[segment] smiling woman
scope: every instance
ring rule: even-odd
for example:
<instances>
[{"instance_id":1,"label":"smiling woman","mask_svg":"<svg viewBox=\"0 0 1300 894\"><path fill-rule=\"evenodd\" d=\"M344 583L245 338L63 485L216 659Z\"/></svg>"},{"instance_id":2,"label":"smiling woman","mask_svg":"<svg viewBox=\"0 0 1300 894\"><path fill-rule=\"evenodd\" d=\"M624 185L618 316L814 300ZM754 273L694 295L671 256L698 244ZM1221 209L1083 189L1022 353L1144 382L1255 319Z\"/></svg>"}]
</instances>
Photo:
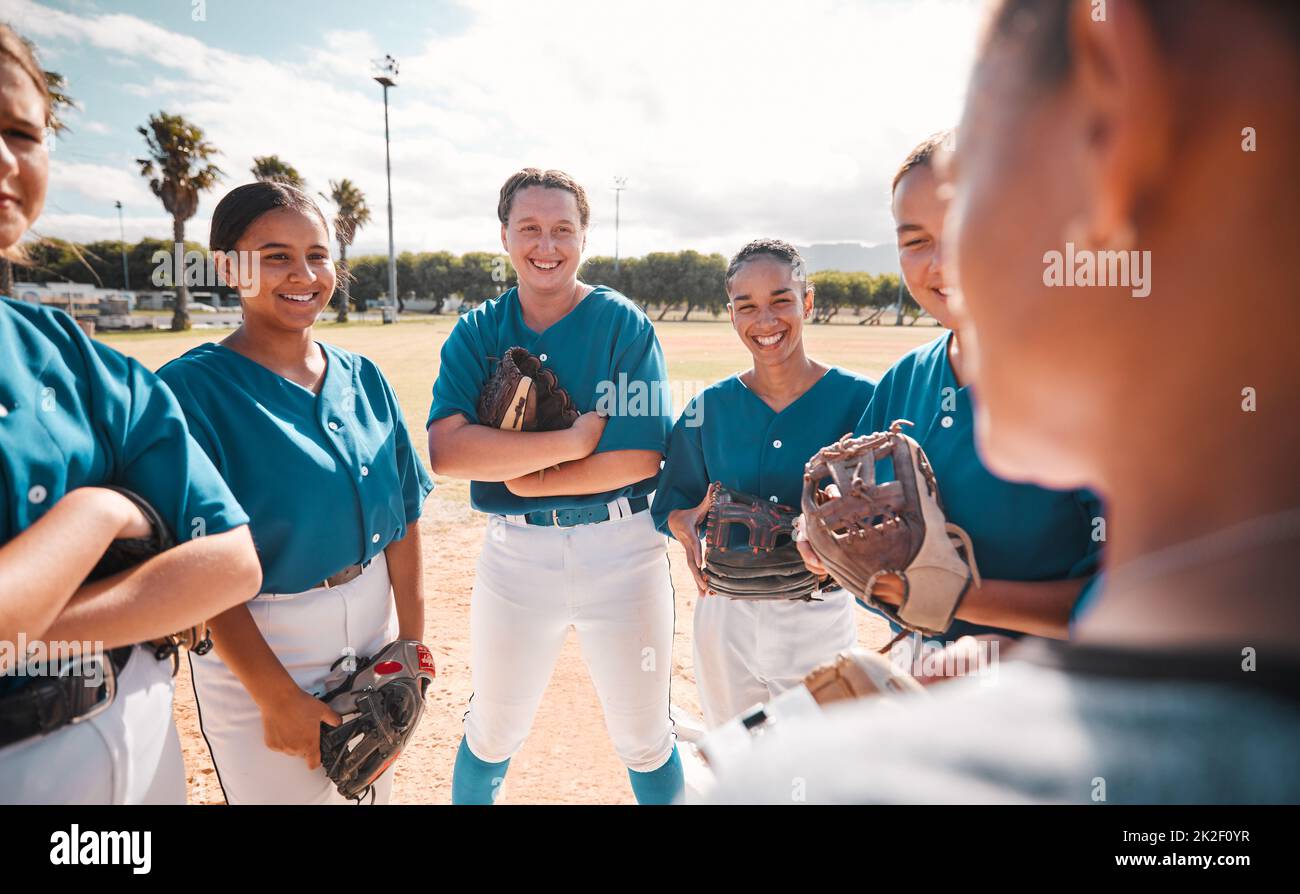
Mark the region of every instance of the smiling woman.
<instances>
[{"instance_id":1,"label":"smiling woman","mask_svg":"<svg viewBox=\"0 0 1300 894\"><path fill-rule=\"evenodd\" d=\"M371 360L314 340L313 323L332 296L336 279L324 217L309 196L283 183L259 182L239 187L224 198L214 213L210 243L228 282L252 283L239 288L244 323L220 344L203 344L165 366L159 374L174 390L201 445L246 508L263 567L263 594L211 621L216 652L190 660L202 727L228 803L344 803L320 764L320 724L338 725L341 717L318 698L340 659L370 657L395 638L419 641L423 631L423 593L418 521L431 481L411 449L401 411L389 383ZM392 785L391 771L373 781L373 800L385 803Z\"/></svg>"}]
</instances>

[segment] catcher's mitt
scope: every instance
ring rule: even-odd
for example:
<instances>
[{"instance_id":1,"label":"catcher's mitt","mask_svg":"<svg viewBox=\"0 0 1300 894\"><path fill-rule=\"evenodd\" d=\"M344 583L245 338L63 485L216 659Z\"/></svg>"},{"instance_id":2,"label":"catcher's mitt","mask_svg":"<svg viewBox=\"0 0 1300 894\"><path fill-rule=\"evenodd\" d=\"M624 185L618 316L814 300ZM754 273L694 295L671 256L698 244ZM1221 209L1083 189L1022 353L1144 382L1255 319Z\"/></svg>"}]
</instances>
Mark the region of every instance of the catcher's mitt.
<instances>
[{"instance_id":1,"label":"catcher's mitt","mask_svg":"<svg viewBox=\"0 0 1300 894\"><path fill-rule=\"evenodd\" d=\"M176 545L174 536L158 512L150 503L134 492L118 486L101 485L121 494L137 506L150 525L151 531L149 537L117 539L113 541L86 579L87 583L102 579L132 568ZM173 661L173 675L178 669L178 651L182 647L202 656L212 649L212 643L206 621L149 643L154 649L155 657L160 660L171 657Z\"/></svg>"},{"instance_id":2,"label":"catcher's mitt","mask_svg":"<svg viewBox=\"0 0 1300 894\"><path fill-rule=\"evenodd\" d=\"M553 431L570 428L579 415L569 395L559 384L554 372L544 367L541 360L522 347L513 347L507 351L481 391L477 409L480 424L502 429L521 431Z\"/></svg>"},{"instance_id":3,"label":"catcher's mitt","mask_svg":"<svg viewBox=\"0 0 1300 894\"><path fill-rule=\"evenodd\" d=\"M342 723L335 728L322 723L320 748L322 767L344 797L360 802L378 778L397 758L414 733L424 708L424 695L436 675L432 654L423 644L412 640L396 640L363 661L338 684L320 698L342 716Z\"/></svg>"},{"instance_id":4,"label":"catcher's mitt","mask_svg":"<svg viewBox=\"0 0 1300 894\"><path fill-rule=\"evenodd\" d=\"M806 464L802 501L804 533L811 547L833 577L859 599L903 627L929 636L945 633L971 584L981 585L971 542L965 530L945 520L935 475L921 446L900 429L912 423L899 419L887 431L859 437L848 436L820 450ZM879 576L892 573L901 577L905 594L898 608L874 598L872 591ZM883 483L876 482L876 461L891 459L895 480ZM829 477L834 487L821 485Z\"/></svg>"},{"instance_id":5,"label":"catcher's mitt","mask_svg":"<svg viewBox=\"0 0 1300 894\"><path fill-rule=\"evenodd\" d=\"M702 570L711 589L718 594L729 598L750 600L777 599L812 601L821 583L805 565L792 538L792 525L797 513L794 509L730 489L717 482L710 484L710 505L705 522L705 562ZM733 525L747 529L748 539L744 544L732 545Z\"/></svg>"}]
</instances>

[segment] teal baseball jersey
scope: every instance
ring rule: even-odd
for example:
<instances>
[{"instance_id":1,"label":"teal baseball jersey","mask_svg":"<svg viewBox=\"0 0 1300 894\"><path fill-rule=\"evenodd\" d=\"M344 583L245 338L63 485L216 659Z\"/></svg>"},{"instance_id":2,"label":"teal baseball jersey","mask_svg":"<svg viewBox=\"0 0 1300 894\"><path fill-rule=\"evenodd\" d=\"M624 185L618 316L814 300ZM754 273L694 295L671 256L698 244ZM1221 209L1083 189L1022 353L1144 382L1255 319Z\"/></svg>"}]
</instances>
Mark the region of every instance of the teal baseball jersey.
<instances>
[{"instance_id":1,"label":"teal baseball jersey","mask_svg":"<svg viewBox=\"0 0 1300 894\"><path fill-rule=\"evenodd\" d=\"M460 413L471 423L477 423L477 402L482 388L498 360L512 347L525 347L551 369L580 412L602 410L610 415L595 453L623 450L651 450L664 454L672 424L672 409L664 356L651 322L633 302L610 288L599 285L561 319L539 334L525 325L517 289L511 289L463 315L443 345L428 423ZM551 510L599 505L624 497L648 496L656 487L657 475L616 490L596 494L522 498L511 493L502 482L471 481L471 504L482 513L516 515L539 510Z\"/></svg>"},{"instance_id":2,"label":"teal baseball jersey","mask_svg":"<svg viewBox=\"0 0 1300 894\"><path fill-rule=\"evenodd\" d=\"M795 508L800 506L805 462L822 447L851 432L876 389L871 380L834 366L801 396L778 414L734 375L717 382L698 395L674 425L652 510L656 525L665 535L672 536L667 524L669 512L699 505L711 482Z\"/></svg>"},{"instance_id":3,"label":"teal baseball jersey","mask_svg":"<svg viewBox=\"0 0 1300 894\"><path fill-rule=\"evenodd\" d=\"M976 453L971 388L958 386L947 355L951 331L907 353L885 373L854 433L861 435L886 430L893 421L905 418L915 425L902 429L923 447L935 472L947 519L965 529L971 537L978 569L983 577L996 580L1043 581L1091 575L1097 569L1101 544L1093 539L1094 521L1103 514L1099 499L1088 491L1057 491L1000 479L986 468ZM1020 633L975 625L957 620L946 635L949 640L967 634L996 633L1018 638Z\"/></svg>"},{"instance_id":4,"label":"teal baseball jersey","mask_svg":"<svg viewBox=\"0 0 1300 894\"><path fill-rule=\"evenodd\" d=\"M320 342L328 366L318 395L223 345L207 343L164 365L158 374L175 393L189 421L191 431L246 510L263 569L263 592L296 593L310 588L349 565L368 561L393 541L404 537L408 526L419 518L425 498L434 486L413 448L397 398L379 368L368 358Z\"/></svg>"},{"instance_id":5,"label":"teal baseball jersey","mask_svg":"<svg viewBox=\"0 0 1300 894\"><path fill-rule=\"evenodd\" d=\"M77 324L63 312L0 297L0 353L6 358L0 366L0 544L7 543L32 525L70 491L85 486L117 485L136 492L156 508L181 543L205 534L222 533L247 523L249 519L216 469L188 432L185 417L170 389L141 364L86 336ZM0 680L0 690L12 681Z\"/></svg>"}]
</instances>

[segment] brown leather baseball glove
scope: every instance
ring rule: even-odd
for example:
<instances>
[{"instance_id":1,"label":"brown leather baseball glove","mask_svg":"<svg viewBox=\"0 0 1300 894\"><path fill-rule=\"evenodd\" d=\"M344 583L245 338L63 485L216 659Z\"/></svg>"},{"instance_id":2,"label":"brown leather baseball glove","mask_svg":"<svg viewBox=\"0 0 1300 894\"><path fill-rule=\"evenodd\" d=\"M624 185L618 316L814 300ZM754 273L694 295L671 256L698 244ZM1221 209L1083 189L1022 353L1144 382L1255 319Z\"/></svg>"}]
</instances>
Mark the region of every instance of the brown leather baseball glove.
<instances>
[{"instance_id":1,"label":"brown leather baseball glove","mask_svg":"<svg viewBox=\"0 0 1300 894\"><path fill-rule=\"evenodd\" d=\"M817 452L806 464L802 501L804 531L811 548L837 581L865 603L904 628L928 635L940 635L946 631L971 584L980 585L971 539L963 529L946 521L935 476L920 445L900 429L912 423L899 419L887 431L858 437L847 436ZM896 574L902 581L905 595L897 608L872 596L876 580L883 574ZM876 462L892 460L894 480L881 483L876 480Z\"/></svg>"},{"instance_id":2,"label":"brown leather baseball glove","mask_svg":"<svg viewBox=\"0 0 1300 894\"><path fill-rule=\"evenodd\" d=\"M481 391L477 408L479 423L496 428L518 431L553 431L570 428L580 415L569 395L559 384L554 372L544 367L541 360L522 347L512 347L501 359Z\"/></svg>"}]
</instances>

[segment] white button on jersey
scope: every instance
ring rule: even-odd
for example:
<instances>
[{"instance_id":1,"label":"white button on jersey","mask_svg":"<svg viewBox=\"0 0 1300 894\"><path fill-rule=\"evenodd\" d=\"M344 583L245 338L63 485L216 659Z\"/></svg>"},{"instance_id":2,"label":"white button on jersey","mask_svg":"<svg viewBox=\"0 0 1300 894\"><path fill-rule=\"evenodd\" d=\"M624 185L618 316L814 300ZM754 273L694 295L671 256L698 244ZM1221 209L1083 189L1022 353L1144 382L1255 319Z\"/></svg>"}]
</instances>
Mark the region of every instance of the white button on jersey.
<instances>
[{"instance_id":1,"label":"white button on jersey","mask_svg":"<svg viewBox=\"0 0 1300 894\"><path fill-rule=\"evenodd\" d=\"M950 428L954 424L953 417L946 415L941 418L941 426L945 428Z\"/></svg>"},{"instance_id":2,"label":"white button on jersey","mask_svg":"<svg viewBox=\"0 0 1300 894\"><path fill-rule=\"evenodd\" d=\"M338 423L334 421L330 421L328 424L328 428L332 431L337 431L339 427Z\"/></svg>"},{"instance_id":3,"label":"white button on jersey","mask_svg":"<svg viewBox=\"0 0 1300 894\"><path fill-rule=\"evenodd\" d=\"M44 502L47 496L47 492L46 488L40 485L35 485L29 489L28 494L29 501L34 504L40 504Z\"/></svg>"},{"instance_id":4,"label":"white button on jersey","mask_svg":"<svg viewBox=\"0 0 1300 894\"><path fill-rule=\"evenodd\" d=\"M543 362L547 361L548 357L548 355L544 353L539 355L539 360L543 361Z\"/></svg>"},{"instance_id":5,"label":"white button on jersey","mask_svg":"<svg viewBox=\"0 0 1300 894\"><path fill-rule=\"evenodd\" d=\"M773 448L780 449L782 446L782 442L778 438L772 442Z\"/></svg>"},{"instance_id":6,"label":"white button on jersey","mask_svg":"<svg viewBox=\"0 0 1300 894\"><path fill-rule=\"evenodd\" d=\"M369 473L368 466L363 465L360 470L362 477L366 477Z\"/></svg>"},{"instance_id":7,"label":"white button on jersey","mask_svg":"<svg viewBox=\"0 0 1300 894\"><path fill-rule=\"evenodd\" d=\"M377 533L373 534L371 539L373 543L378 543L380 539L380 535Z\"/></svg>"}]
</instances>

